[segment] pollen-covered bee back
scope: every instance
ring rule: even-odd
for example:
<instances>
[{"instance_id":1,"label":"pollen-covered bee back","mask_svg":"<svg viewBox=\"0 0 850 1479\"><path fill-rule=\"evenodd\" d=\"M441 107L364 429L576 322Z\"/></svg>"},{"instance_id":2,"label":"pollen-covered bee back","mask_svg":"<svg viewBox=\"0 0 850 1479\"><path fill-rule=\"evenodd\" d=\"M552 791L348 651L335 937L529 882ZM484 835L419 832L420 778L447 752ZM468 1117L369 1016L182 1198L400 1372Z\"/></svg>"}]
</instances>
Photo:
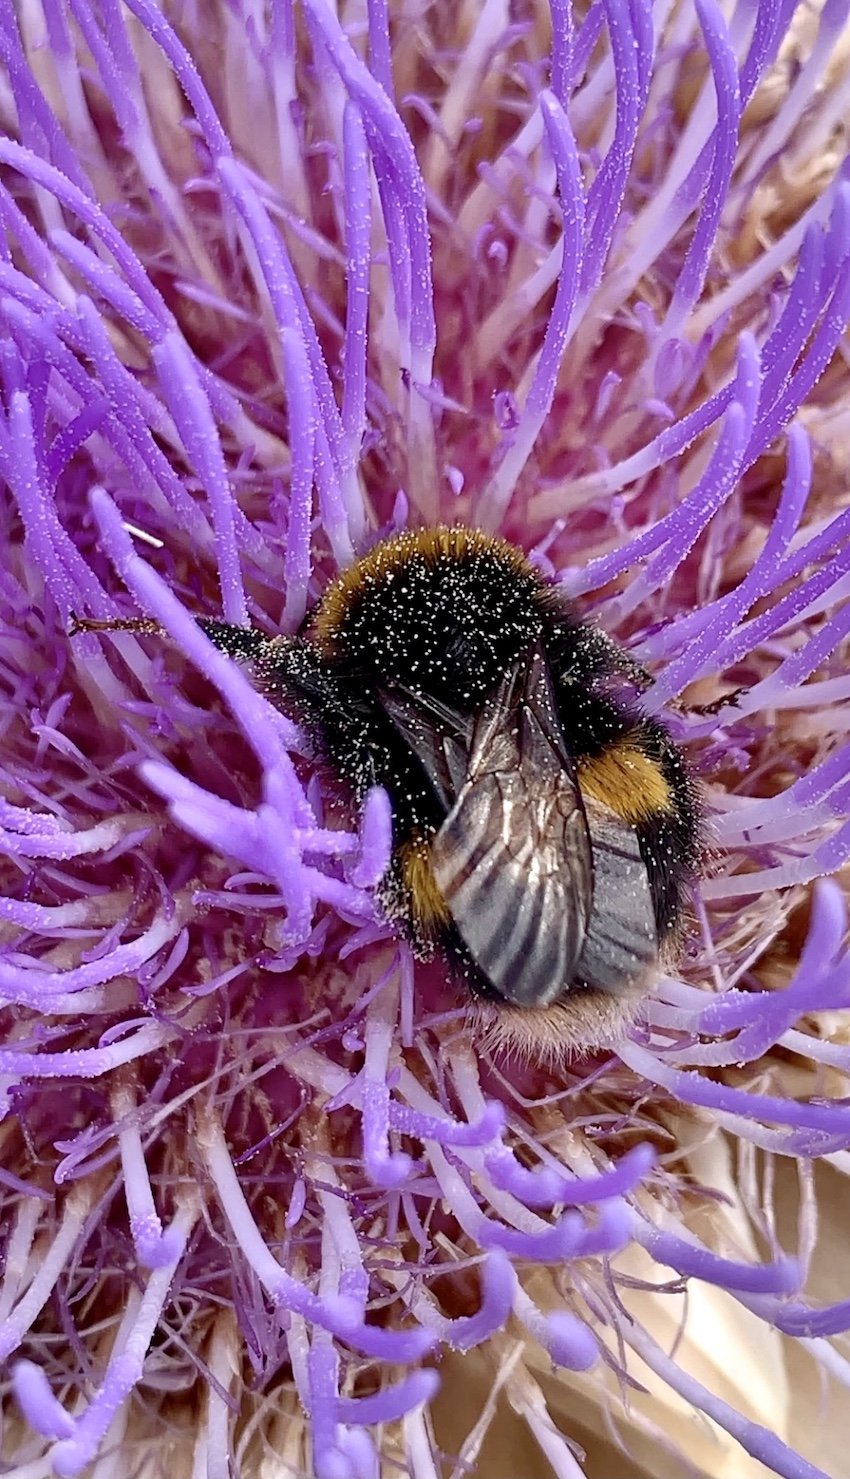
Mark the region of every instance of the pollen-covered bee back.
<instances>
[{"instance_id":1,"label":"pollen-covered bee back","mask_svg":"<svg viewBox=\"0 0 850 1479\"><path fill-rule=\"evenodd\" d=\"M506 666L541 628L536 602L545 603L546 586L522 553L507 542L464 527L438 528L403 533L381 542L331 584L317 606L310 630L322 654L331 661L355 663L378 684L399 682L426 685L432 697L457 706L482 698L504 673Z\"/></svg>"}]
</instances>

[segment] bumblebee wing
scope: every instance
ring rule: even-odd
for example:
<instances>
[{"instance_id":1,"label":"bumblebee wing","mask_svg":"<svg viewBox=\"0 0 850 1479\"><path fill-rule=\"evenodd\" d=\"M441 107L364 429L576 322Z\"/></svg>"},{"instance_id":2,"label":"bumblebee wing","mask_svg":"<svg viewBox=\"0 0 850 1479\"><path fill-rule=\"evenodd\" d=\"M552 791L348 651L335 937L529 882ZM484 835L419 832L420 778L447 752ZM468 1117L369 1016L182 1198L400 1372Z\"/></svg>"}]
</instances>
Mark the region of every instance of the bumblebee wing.
<instances>
[{"instance_id":1,"label":"bumblebee wing","mask_svg":"<svg viewBox=\"0 0 850 1479\"><path fill-rule=\"evenodd\" d=\"M584 799L593 850L594 866L594 887L593 902L582 952L575 971L575 982L609 994L618 994L642 982L656 962L658 955L657 927L647 868L641 854L636 830L609 809L589 798Z\"/></svg>"},{"instance_id":2,"label":"bumblebee wing","mask_svg":"<svg viewBox=\"0 0 850 1479\"><path fill-rule=\"evenodd\" d=\"M430 699L425 699L399 685L379 693L379 702L399 734L420 762L440 801L448 812L454 804L466 774L472 731L472 722L448 707Z\"/></svg>"},{"instance_id":3,"label":"bumblebee wing","mask_svg":"<svg viewBox=\"0 0 850 1479\"><path fill-rule=\"evenodd\" d=\"M556 999L570 982L584 943L593 892L592 850L582 799L558 723L547 666L541 650L537 648L504 680L472 730L466 775L451 810L431 845L431 861L435 879L471 957L499 995L516 1005L544 1007Z\"/></svg>"}]
</instances>

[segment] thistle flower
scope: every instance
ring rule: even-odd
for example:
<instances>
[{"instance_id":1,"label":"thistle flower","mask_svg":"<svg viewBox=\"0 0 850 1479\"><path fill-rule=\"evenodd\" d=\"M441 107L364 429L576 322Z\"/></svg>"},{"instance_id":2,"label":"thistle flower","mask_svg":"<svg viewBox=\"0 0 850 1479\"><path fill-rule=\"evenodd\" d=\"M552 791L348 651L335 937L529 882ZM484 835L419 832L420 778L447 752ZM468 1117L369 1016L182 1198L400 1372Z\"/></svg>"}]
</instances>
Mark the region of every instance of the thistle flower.
<instances>
[{"instance_id":1,"label":"thistle flower","mask_svg":"<svg viewBox=\"0 0 850 1479\"><path fill-rule=\"evenodd\" d=\"M831 1190L850 1171L850 977L841 892L828 881L850 855L846 362L842 337L850 306L850 196L844 154L848 0L811 7L760 0L727 13L713 0L528 4L331 6L327 0L158 7L150 0L1 0L0 253L3 507L2 1048L0 1352L8 1375L3 1457L10 1473L349 1476L694 1474L816 1476L847 1461L824 1445L849 1375L850 1280L842 1245L829 1257ZM299 734L199 632L196 614L293 631L329 576L378 532L440 518L496 528L523 546L654 672L647 708L665 713L703 781L715 847L681 974L659 980L640 1025L617 1051L554 1067L518 1063L466 1034L462 1012L436 969L415 968L374 904L391 841L386 797L348 813ZM153 615L174 641L67 635L74 616Z\"/></svg>"}]
</instances>

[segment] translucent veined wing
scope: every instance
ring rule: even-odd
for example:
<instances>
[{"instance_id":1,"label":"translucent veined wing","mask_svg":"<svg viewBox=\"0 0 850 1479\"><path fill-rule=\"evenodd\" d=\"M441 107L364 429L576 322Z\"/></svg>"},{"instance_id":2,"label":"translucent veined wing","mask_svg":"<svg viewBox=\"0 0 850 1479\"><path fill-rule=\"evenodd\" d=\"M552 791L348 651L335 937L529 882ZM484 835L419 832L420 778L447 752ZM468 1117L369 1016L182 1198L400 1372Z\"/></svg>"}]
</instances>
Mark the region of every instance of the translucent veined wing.
<instances>
[{"instance_id":1,"label":"translucent veined wing","mask_svg":"<svg viewBox=\"0 0 850 1479\"><path fill-rule=\"evenodd\" d=\"M435 700L417 695L398 684L391 690L382 690L379 695L381 706L422 766L439 799L447 812L452 808L466 775L474 721Z\"/></svg>"},{"instance_id":2,"label":"translucent veined wing","mask_svg":"<svg viewBox=\"0 0 850 1479\"><path fill-rule=\"evenodd\" d=\"M453 805L430 847L434 876L470 956L500 997L517 1005L543 1007L552 1003L568 988L584 946L593 893L593 858L586 817L572 762L561 734L545 658L538 645L503 680L471 728L464 776Z\"/></svg>"},{"instance_id":3,"label":"translucent veined wing","mask_svg":"<svg viewBox=\"0 0 850 1479\"><path fill-rule=\"evenodd\" d=\"M641 855L636 830L612 811L590 798L584 800L592 846L594 866L593 901L583 948L575 969L575 983L610 994L618 994L641 983L657 961L658 951L657 927L647 868Z\"/></svg>"}]
</instances>

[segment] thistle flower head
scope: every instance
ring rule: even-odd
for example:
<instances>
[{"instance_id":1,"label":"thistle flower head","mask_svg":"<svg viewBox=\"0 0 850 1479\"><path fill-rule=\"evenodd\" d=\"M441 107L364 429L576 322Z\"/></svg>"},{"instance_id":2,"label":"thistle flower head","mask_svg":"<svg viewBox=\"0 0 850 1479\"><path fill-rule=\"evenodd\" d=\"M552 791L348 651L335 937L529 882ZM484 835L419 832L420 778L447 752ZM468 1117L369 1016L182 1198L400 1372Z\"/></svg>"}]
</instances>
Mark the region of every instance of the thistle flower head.
<instances>
[{"instance_id":1,"label":"thistle flower head","mask_svg":"<svg viewBox=\"0 0 850 1479\"><path fill-rule=\"evenodd\" d=\"M11 1396L3 1457L25 1474L156 1471L144 1444L167 1441L173 1474L316 1474L321 1479L489 1471L497 1433L517 1471L598 1478L628 1454L635 1472L817 1476L828 1462L791 1396L846 1385L850 1298L820 1288L814 1165L834 1179L850 1170L850 979L843 902L834 875L850 856L846 322L850 308L850 191L844 154L848 0L814 6L625 0L425 7L406 0L337 9L324 0L158 7L153 0L4 0L0 9L0 364L3 501L0 1047L0 1348ZM199 630L196 615L293 632L328 580L378 533L443 518L498 530L521 545L654 674L645 702L685 744L704 789L713 849L681 971L662 978L626 1043L565 1065L522 1063L475 1039L438 968L416 968L374 902L391 846L391 815L380 791L355 815L298 731ZM151 616L171 637L68 635L74 617Z\"/></svg>"}]
</instances>

